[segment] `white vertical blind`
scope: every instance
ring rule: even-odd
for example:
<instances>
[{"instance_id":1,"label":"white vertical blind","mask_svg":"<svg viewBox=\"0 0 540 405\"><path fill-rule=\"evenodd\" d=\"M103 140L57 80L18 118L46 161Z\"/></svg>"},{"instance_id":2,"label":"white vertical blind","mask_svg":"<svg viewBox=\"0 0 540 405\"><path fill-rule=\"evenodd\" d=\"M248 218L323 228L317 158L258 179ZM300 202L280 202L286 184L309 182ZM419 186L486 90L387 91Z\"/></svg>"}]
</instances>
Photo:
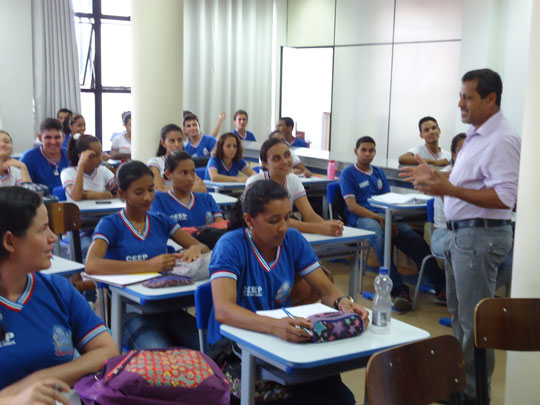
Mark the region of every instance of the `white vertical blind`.
<instances>
[{"instance_id":1,"label":"white vertical blind","mask_svg":"<svg viewBox=\"0 0 540 405\"><path fill-rule=\"evenodd\" d=\"M46 117L56 117L57 110L63 107L76 111L80 111L79 67L77 57L77 49L73 19L74 15L71 0L32 0L32 21L34 84L34 126L37 133L40 122Z\"/></svg>"}]
</instances>

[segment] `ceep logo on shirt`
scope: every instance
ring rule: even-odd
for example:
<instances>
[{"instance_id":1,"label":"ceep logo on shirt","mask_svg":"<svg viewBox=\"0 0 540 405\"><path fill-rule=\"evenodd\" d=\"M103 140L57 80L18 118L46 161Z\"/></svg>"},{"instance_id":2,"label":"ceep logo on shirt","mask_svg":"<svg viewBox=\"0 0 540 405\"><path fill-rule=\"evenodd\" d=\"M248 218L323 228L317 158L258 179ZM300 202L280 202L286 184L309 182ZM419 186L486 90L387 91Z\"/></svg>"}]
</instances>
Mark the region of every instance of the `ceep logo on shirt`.
<instances>
[{"instance_id":1,"label":"ceep logo on shirt","mask_svg":"<svg viewBox=\"0 0 540 405\"><path fill-rule=\"evenodd\" d=\"M260 286L244 286L243 293L245 297L261 297L262 295L262 287Z\"/></svg>"}]
</instances>

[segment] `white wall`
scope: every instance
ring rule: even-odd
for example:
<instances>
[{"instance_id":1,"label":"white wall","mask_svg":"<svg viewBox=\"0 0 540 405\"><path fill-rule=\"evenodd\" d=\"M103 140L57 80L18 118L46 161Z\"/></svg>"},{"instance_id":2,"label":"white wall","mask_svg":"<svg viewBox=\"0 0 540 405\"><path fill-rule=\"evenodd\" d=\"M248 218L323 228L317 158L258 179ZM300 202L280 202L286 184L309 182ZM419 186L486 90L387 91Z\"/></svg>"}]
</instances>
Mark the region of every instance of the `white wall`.
<instances>
[{"instance_id":1,"label":"white wall","mask_svg":"<svg viewBox=\"0 0 540 405\"><path fill-rule=\"evenodd\" d=\"M33 128L33 85L31 0L1 0L0 5L0 119L2 128L10 133L13 139L15 152L21 152L32 146L35 136Z\"/></svg>"},{"instance_id":2,"label":"white wall","mask_svg":"<svg viewBox=\"0 0 540 405\"><path fill-rule=\"evenodd\" d=\"M352 147L359 136L370 135L377 141L378 157L396 158L413 146L423 142L418 135L417 121L424 116L433 115L442 127L441 146L448 149L452 138L456 134L455 122L460 73L460 44L463 0L433 0L429 2L421 0L382 0L375 2L368 0L295 0L288 2L287 46L316 46L335 45L331 133L331 157L340 160L353 160Z\"/></svg>"},{"instance_id":3,"label":"white wall","mask_svg":"<svg viewBox=\"0 0 540 405\"><path fill-rule=\"evenodd\" d=\"M460 70L462 74L469 70L488 67L498 72L503 80L502 110L521 135L525 91L527 87L527 68L531 26L531 18L532 0L477 0L464 2ZM460 123L460 116L456 112L456 127L463 127Z\"/></svg>"}]
</instances>

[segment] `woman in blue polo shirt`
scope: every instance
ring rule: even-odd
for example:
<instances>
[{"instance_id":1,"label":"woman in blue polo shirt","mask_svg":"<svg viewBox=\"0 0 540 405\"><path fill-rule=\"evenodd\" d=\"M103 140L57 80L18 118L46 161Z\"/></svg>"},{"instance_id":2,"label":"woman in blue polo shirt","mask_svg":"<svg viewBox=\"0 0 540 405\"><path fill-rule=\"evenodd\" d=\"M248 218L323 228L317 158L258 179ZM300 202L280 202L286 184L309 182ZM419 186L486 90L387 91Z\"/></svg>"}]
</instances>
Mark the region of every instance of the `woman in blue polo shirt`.
<instances>
[{"instance_id":1,"label":"woman in blue polo shirt","mask_svg":"<svg viewBox=\"0 0 540 405\"><path fill-rule=\"evenodd\" d=\"M170 270L175 264L177 259L192 261L209 251L207 246L199 242L180 228L176 221L161 213L148 212L154 199L154 189L153 174L144 163L132 160L123 164L118 170L117 175L120 196L126 203L126 208L118 213L102 218L96 227L86 261L86 271L90 274L124 274L163 271ZM156 316L137 315L128 317L124 325L126 345L137 349L176 346L185 346L198 349L197 329L194 318L185 311L181 310ZM185 248L181 253L167 253L167 241L170 238Z\"/></svg>"},{"instance_id":2,"label":"woman in blue polo shirt","mask_svg":"<svg viewBox=\"0 0 540 405\"><path fill-rule=\"evenodd\" d=\"M82 296L72 287L67 279L59 276L43 274L38 270L50 268L53 246L58 239L49 228L47 211L38 194L20 187L7 187L0 189L0 287L0 403L20 404L29 403L31 398L37 403L69 403L55 386L66 392L82 376L99 370L104 361L118 353L112 338L101 320L96 316ZM75 348L82 355L75 359Z\"/></svg>"},{"instance_id":3,"label":"woman in blue polo shirt","mask_svg":"<svg viewBox=\"0 0 540 405\"><path fill-rule=\"evenodd\" d=\"M360 314L367 324L367 311L342 294L339 288L330 282L321 269L317 257L308 242L296 229L288 228L287 223L291 210L287 191L277 183L267 180L262 180L255 183L245 191L242 201L238 203L231 219L230 231L221 238L213 251L210 267L213 303L208 330L207 340L210 345L216 344L221 337L219 330L220 322L226 324L259 332L272 334L290 342L307 342L311 337L301 327L311 329L311 324L303 318L290 319L286 317L278 319L257 315L255 311L274 309L290 305L290 296L295 274L301 275L321 296L323 303L341 310ZM321 381L291 387L292 400L286 403L310 404L326 403L354 404L354 397L337 375Z\"/></svg>"},{"instance_id":4,"label":"woman in blue polo shirt","mask_svg":"<svg viewBox=\"0 0 540 405\"><path fill-rule=\"evenodd\" d=\"M238 182L245 183L249 176L256 174L246 161L242 158L243 150L240 139L234 134L229 132L221 135L218 140L211 157L207 165L207 169L205 175L205 179L220 182ZM240 176L240 172L244 174Z\"/></svg>"}]
</instances>

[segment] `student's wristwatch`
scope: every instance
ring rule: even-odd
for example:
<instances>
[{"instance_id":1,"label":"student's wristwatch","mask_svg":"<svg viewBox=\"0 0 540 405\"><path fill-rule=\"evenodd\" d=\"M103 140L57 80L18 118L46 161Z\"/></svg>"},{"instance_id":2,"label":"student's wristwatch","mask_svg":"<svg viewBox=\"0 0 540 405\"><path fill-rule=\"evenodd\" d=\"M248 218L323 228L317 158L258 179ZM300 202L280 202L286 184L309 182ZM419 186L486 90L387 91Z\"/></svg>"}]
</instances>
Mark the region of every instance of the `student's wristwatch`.
<instances>
[{"instance_id":1,"label":"student's wristwatch","mask_svg":"<svg viewBox=\"0 0 540 405\"><path fill-rule=\"evenodd\" d=\"M347 299L354 303L354 301L352 297L350 296L341 296L335 300L333 305L336 310L339 310L339 303L340 303L342 299Z\"/></svg>"}]
</instances>

